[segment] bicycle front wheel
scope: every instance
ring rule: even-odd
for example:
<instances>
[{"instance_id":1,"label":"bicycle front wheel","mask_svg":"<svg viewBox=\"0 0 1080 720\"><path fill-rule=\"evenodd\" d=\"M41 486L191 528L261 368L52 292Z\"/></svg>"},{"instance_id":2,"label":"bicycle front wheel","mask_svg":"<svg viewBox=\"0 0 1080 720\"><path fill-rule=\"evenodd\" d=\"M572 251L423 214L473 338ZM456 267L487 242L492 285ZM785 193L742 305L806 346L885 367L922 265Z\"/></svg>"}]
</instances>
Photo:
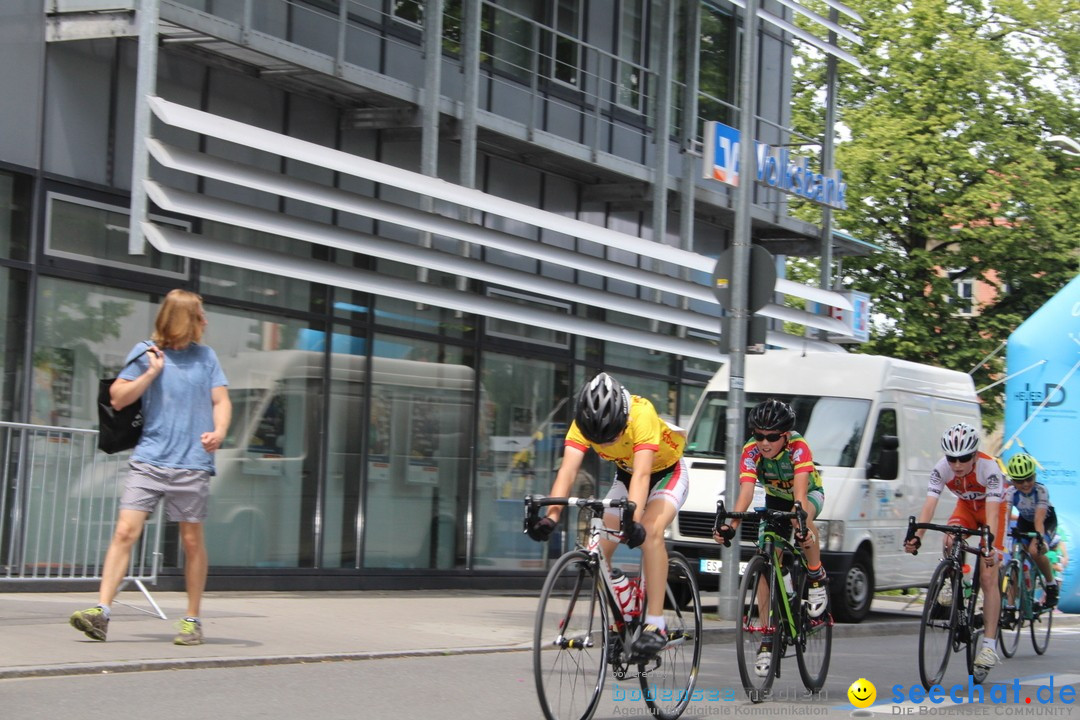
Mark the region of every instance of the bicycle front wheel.
<instances>
[{"instance_id":1,"label":"bicycle front wheel","mask_svg":"<svg viewBox=\"0 0 1080 720\"><path fill-rule=\"evenodd\" d=\"M640 674L640 682L646 702L654 716L667 720L674 720L680 717L690 701L699 669L702 644L702 614L696 576L686 559L681 555L673 553L669 557L664 612L668 642L658 654L655 669Z\"/></svg>"},{"instance_id":2,"label":"bicycle front wheel","mask_svg":"<svg viewBox=\"0 0 1080 720\"><path fill-rule=\"evenodd\" d=\"M1033 646L1037 654L1041 655L1045 653L1048 648L1053 617L1053 609L1046 606L1046 587L1045 580L1040 571L1034 568L1032 577L1034 591L1031 597L1032 605L1032 616L1030 624Z\"/></svg>"},{"instance_id":3,"label":"bicycle front wheel","mask_svg":"<svg viewBox=\"0 0 1080 720\"><path fill-rule=\"evenodd\" d=\"M765 700L773 683L783 649L780 645L780 618L779 607L774 596L777 585L773 566L760 554L750 560L743 575L738 595L741 618L736 628L737 660L743 686L752 702L761 702ZM763 589L759 592L759 583Z\"/></svg>"},{"instance_id":4,"label":"bicycle front wheel","mask_svg":"<svg viewBox=\"0 0 1080 720\"><path fill-rule=\"evenodd\" d=\"M919 637L919 671L922 684L928 690L943 678L951 655L957 616L957 604L962 602L960 574L955 571L951 563L942 562L934 571L925 599Z\"/></svg>"},{"instance_id":5,"label":"bicycle front wheel","mask_svg":"<svg viewBox=\"0 0 1080 720\"><path fill-rule=\"evenodd\" d=\"M607 659L608 611L596 561L584 551L572 551L558 559L549 572L542 590L534 628L533 665L537 694L543 712L547 720L588 720L595 712L602 693Z\"/></svg>"},{"instance_id":6,"label":"bicycle front wheel","mask_svg":"<svg viewBox=\"0 0 1080 720\"><path fill-rule=\"evenodd\" d=\"M824 685L828 672L831 656L832 619L828 609L819 617L815 618L810 617L805 601L808 582L807 574L804 569L800 574L800 591L798 597L803 601L796 613L799 636L795 641L798 667L805 687L811 693L818 693Z\"/></svg>"},{"instance_id":7,"label":"bicycle front wheel","mask_svg":"<svg viewBox=\"0 0 1080 720\"><path fill-rule=\"evenodd\" d=\"M999 646L1004 657L1009 658L1014 657L1017 651L1023 625L1022 599L1021 571L1019 563L1014 560L1009 563L1003 575L1002 584L1002 600L1001 615L999 623Z\"/></svg>"}]
</instances>

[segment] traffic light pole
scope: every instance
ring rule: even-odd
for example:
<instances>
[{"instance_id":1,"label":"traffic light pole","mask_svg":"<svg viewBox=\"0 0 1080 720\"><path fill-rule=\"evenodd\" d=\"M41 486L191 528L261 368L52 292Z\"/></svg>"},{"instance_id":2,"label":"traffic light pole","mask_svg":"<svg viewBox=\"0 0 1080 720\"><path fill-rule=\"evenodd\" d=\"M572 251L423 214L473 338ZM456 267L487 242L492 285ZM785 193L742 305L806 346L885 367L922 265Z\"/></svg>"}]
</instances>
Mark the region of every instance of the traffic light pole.
<instances>
[{"instance_id":1,"label":"traffic light pole","mask_svg":"<svg viewBox=\"0 0 1080 720\"><path fill-rule=\"evenodd\" d=\"M733 261L731 279L731 300L727 328L731 335L728 343L730 380L726 421L725 504L732 509L738 493L739 457L745 434L742 418L745 401L744 379L749 309L749 282L753 191L756 174L755 143L755 116L757 89L757 30L758 0L745 0L744 32L740 73L741 79L739 176L733 245ZM739 544L736 538L721 554L723 567L719 582L718 614L725 619L738 619L740 611L737 595L739 580Z\"/></svg>"}]
</instances>

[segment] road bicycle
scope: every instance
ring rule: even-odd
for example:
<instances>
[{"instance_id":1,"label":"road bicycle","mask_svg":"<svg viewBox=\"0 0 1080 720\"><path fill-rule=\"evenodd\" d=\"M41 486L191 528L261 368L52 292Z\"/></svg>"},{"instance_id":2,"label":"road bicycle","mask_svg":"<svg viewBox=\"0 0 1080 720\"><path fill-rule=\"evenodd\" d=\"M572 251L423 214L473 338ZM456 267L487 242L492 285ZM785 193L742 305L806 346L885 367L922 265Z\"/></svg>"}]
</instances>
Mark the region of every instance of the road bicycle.
<instances>
[{"instance_id":1,"label":"road bicycle","mask_svg":"<svg viewBox=\"0 0 1080 720\"><path fill-rule=\"evenodd\" d=\"M664 611L668 641L654 657L636 657L630 649L644 627L645 583L632 579L626 604L621 604L612 579L611 567L601 550L600 539L622 542L630 533L635 504L627 499L566 498L525 496L526 529L537 521L540 508L556 505L576 507L590 515L587 539L554 561L541 592L534 628L533 665L537 694L547 720L586 720L594 714L601 698L608 664L617 681L637 677L642 691L623 691L623 698L642 697L655 717L674 720L683 713L691 699L699 669L702 641L702 614L696 576L686 559L677 553L670 553ZM620 510L620 528L611 530L604 525L603 514L608 507Z\"/></svg>"},{"instance_id":2,"label":"road bicycle","mask_svg":"<svg viewBox=\"0 0 1080 720\"><path fill-rule=\"evenodd\" d=\"M915 538L915 532L920 529L939 531L953 538L932 576L925 597L919 635L919 669L921 682L926 690L941 683L952 653L965 649L967 668L975 683L982 683L990 670L975 665L974 660L982 645L984 615L978 605L980 568L978 562L974 563L969 581L964 574L969 568L964 561L966 554L974 554L981 560L995 551L992 547L993 536L986 525L975 531L962 526L927 523L917 523L914 516L910 516L905 544ZM967 538L975 535L980 537L979 548L968 545Z\"/></svg>"},{"instance_id":3,"label":"road bicycle","mask_svg":"<svg viewBox=\"0 0 1080 720\"><path fill-rule=\"evenodd\" d=\"M758 522L757 552L746 565L738 592L740 620L736 628L737 660L743 687L751 701L757 703L767 699L774 680L781 675L780 659L794 649L803 685L812 693L819 692L824 685L830 664L833 620L828 610L817 618L811 618L806 600L808 585L805 556L801 548L787 539L791 519L798 522L797 538L804 536L807 530L805 523L806 513L797 501L790 512L761 508L746 512L726 512L723 501L718 501L714 529L718 530L729 518ZM759 670L756 657L763 647L772 647L767 669Z\"/></svg>"},{"instance_id":4,"label":"road bicycle","mask_svg":"<svg viewBox=\"0 0 1080 720\"><path fill-rule=\"evenodd\" d=\"M999 638L999 645L1004 656L1011 659L1016 653L1025 621L1029 625L1034 651L1040 655L1045 653L1049 644L1054 608L1046 606L1046 581L1027 548L1031 539L1038 538L1039 546L1043 547L1043 539L1038 532L1021 533L1014 528L1010 533L1011 545L1009 552L1010 559L1002 574L1002 602Z\"/></svg>"}]
</instances>

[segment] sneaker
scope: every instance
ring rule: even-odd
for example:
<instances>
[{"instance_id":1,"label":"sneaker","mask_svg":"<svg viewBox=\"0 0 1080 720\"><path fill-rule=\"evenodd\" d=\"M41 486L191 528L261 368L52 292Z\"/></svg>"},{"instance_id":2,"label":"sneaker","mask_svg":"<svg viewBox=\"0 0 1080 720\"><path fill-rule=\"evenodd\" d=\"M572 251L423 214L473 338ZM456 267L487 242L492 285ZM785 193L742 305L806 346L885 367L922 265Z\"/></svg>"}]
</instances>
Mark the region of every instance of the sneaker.
<instances>
[{"instance_id":1,"label":"sneaker","mask_svg":"<svg viewBox=\"0 0 1080 720\"><path fill-rule=\"evenodd\" d=\"M1058 585L1056 582L1055 584L1046 586L1045 607L1052 608L1057 605L1058 597Z\"/></svg>"},{"instance_id":2,"label":"sneaker","mask_svg":"<svg viewBox=\"0 0 1080 720\"><path fill-rule=\"evenodd\" d=\"M99 641L106 641L109 619L100 606L85 610L77 611L70 616L69 623L75 628L85 633L87 637Z\"/></svg>"},{"instance_id":3,"label":"sneaker","mask_svg":"<svg viewBox=\"0 0 1080 720\"><path fill-rule=\"evenodd\" d=\"M767 677L771 666L772 656L771 650L763 648L757 653L754 669L755 673L758 677Z\"/></svg>"},{"instance_id":4,"label":"sneaker","mask_svg":"<svg viewBox=\"0 0 1080 720\"><path fill-rule=\"evenodd\" d=\"M811 582L807 594L807 605L808 613L811 618L818 618L824 613L827 605L827 599L826 578L823 577Z\"/></svg>"},{"instance_id":5,"label":"sneaker","mask_svg":"<svg viewBox=\"0 0 1080 720\"><path fill-rule=\"evenodd\" d=\"M201 622L197 619L185 618L177 624L179 632L173 641L175 645L181 645L188 646L199 645L203 643L203 635L201 627Z\"/></svg>"},{"instance_id":6,"label":"sneaker","mask_svg":"<svg viewBox=\"0 0 1080 720\"><path fill-rule=\"evenodd\" d=\"M666 645L668 638L666 630L659 628L652 624L647 624L632 645L632 650L634 655L640 657L651 657L657 654Z\"/></svg>"},{"instance_id":7,"label":"sneaker","mask_svg":"<svg viewBox=\"0 0 1080 720\"><path fill-rule=\"evenodd\" d=\"M973 664L980 668L988 670L994 667L998 661L997 655L992 648L984 646L980 651L976 657Z\"/></svg>"}]
</instances>

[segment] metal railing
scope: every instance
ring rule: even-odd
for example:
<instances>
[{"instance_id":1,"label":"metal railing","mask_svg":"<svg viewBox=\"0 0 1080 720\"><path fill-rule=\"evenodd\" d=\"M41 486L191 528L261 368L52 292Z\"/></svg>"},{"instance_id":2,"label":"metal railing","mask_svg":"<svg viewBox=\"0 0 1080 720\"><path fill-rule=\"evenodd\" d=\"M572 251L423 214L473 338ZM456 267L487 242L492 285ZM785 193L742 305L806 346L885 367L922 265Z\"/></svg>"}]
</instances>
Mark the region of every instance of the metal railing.
<instances>
[{"instance_id":1,"label":"metal railing","mask_svg":"<svg viewBox=\"0 0 1080 720\"><path fill-rule=\"evenodd\" d=\"M105 556L116 520L128 454L106 455L96 450L98 431L0 421L0 578L5 581L42 582L69 580L100 580ZM154 610L135 609L166 618L147 590L145 583L156 584L162 536L162 515L159 511L149 523L139 541L135 544L124 584L135 583Z\"/></svg>"}]
</instances>

